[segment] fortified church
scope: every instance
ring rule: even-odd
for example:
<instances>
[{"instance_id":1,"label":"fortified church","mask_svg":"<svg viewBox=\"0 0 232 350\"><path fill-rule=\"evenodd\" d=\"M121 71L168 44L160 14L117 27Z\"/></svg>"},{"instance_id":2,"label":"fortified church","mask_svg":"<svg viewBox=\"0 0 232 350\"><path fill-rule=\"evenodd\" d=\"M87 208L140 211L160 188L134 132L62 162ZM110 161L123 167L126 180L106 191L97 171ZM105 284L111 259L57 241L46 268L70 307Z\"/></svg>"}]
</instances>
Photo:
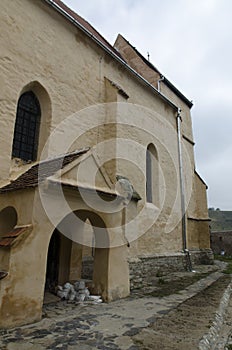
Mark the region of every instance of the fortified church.
<instances>
[{"instance_id":1,"label":"fortified church","mask_svg":"<svg viewBox=\"0 0 232 350\"><path fill-rule=\"evenodd\" d=\"M0 327L9 327L41 320L45 294L53 292L58 285L83 279L90 281L92 292L101 295L105 302L127 297L132 289L149 283L149 277L161 270L178 270L191 269L194 264L213 262L210 247L206 191L207 187L196 171L194 159L194 143L190 111L192 104L156 67L139 53L123 36L119 34L114 45L109 44L91 25L59 0L1 0L0 24L1 28L0 41L0 145Z\"/></svg>"}]
</instances>

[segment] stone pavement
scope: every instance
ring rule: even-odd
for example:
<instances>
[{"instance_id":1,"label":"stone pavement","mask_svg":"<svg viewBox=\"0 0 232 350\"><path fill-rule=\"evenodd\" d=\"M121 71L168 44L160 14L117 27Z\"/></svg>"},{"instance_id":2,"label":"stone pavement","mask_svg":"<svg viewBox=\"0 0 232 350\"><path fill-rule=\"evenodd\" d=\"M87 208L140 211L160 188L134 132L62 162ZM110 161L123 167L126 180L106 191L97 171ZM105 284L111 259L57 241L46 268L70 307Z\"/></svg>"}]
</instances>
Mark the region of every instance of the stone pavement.
<instances>
[{"instance_id":1,"label":"stone pavement","mask_svg":"<svg viewBox=\"0 0 232 350\"><path fill-rule=\"evenodd\" d=\"M44 305L44 318L39 322L34 324L13 329L0 331L0 350L40 350L49 349L72 350L92 350L96 349L105 350L136 350L140 348L132 342L131 336L135 335L142 327L147 327L158 318L167 313L178 305L210 285L222 275L219 269L209 275L176 294L160 298L150 297L145 297L141 298L134 296L107 304L76 304L64 302L60 302L53 304Z\"/></svg>"}]
</instances>

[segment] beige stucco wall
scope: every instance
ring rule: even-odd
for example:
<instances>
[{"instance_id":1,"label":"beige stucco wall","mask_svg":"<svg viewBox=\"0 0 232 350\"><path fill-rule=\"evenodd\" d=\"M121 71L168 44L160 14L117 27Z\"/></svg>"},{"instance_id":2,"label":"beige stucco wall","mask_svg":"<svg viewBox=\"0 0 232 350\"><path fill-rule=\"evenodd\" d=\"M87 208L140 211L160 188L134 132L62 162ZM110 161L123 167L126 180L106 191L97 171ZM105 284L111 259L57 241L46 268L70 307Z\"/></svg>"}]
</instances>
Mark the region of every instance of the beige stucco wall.
<instances>
[{"instance_id":1,"label":"beige stucco wall","mask_svg":"<svg viewBox=\"0 0 232 350\"><path fill-rule=\"evenodd\" d=\"M192 199L189 204L188 209L188 214L190 217L197 218L206 219L208 218L207 201L207 197L206 186L196 172L194 172L193 177L193 182Z\"/></svg>"},{"instance_id":2,"label":"beige stucco wall","mask_svg":"<svg viewBox=\"0 0 232 350\"><path fill-rule=\"evenodd\" d=\"M148 144L153 142L157 147L165 179L165 185L170 192L164 206L160 224L156 226L156 231L161 232L167 216L173 206L174 198L178 192L178 174L176 169L170 169L170 155L159 145L160 141L152 136L153 130L157 129L157 124L151 125L154 112L164 119L158 121L160 129L164 128L164 132L159 135L165 145L165 121L175 129L175 111L149 89L144 86L121 66L110 58L107 54L65 19L53 10L43 2L33 2L25 0L12 2L3 1L1 15L2 31L3 37L8 38L1 43L3 60L2 72L5 84L3 93L7 102L2 113L3 117L3 126L1 130L2 140L6 134L10 135L4 143L4 152L5 156L2 163L1 178L8 178L11 164L10 158L17 100L21 92L30 82L37 81L42 85L41 94L48 95L47 104L47 110L52 111L42 115L42 121L53 129L68 116L89 106L110 101L140 104L146 108L150 117L150 134L130 125L111 129L113 124L101 126L92 127L94 112L86 110L79 113L72 124L72 131L87 130L80 138L70 145L70 149L98 144L107 139L115 138L116 134L125 140L133 140L145 148L139 150L134 165L130 167L127 162L117 161L116 170L112 171L112 159L110 165L106 162L106 167L111 178L115 183L115 173L119 172L123 175L128 176L138 192L143 196L143 205L145 205L144 195L145 187L145 151ZM118 107L101 106L97 111L98 124L115 121L120 121L122 108ZM73 137L73 134L64 137L61 131L52 147L52 152L57 154L67 151L65 142ZM106 85L105 77L118 84L127 94L130 98L126 99ZM100 155L110 153L113 158L117 157L115 143L109 147L106 142ZM177 141L175 136L169 140L170 144L169 148L173 149L173 162L177 164ZM165 249L176 250L180 245L172 246L170 237L163 237ZM141 118L139 128L143 126L146 119L143 108L137 109L133 107ZM149 217L150 209L145 209L141 223ZM42 131L40 141L40 151L44 142L44 136ZM173 211L179 212L178 203ZM173 186L173 173L175 173L175 185ZM155 238L153 227L150 234ZM129 153L134 154L134 149L130 148ZM141 162L141 170L136 166ZM148 252L151 246L147 244Z\"/></svg>"},{"instance_id":3,"label":"beige stucco wall","mask_svg":"<svg viewBox=\"0 0 232 350\"><path fill-rule=\"evenodd\" d=\"M43 1L19 0L12 1L2 0L0 17L1 29L0 81L1 101L0 108L1 122L0 135L1 151L0 160L1 166L0 179L2 184L15 177L17 172L24 172L26 165L11 159L11 154L17 101L21 93L32 89L38 97L42 110L38 158L60 154L83 147L94 146L95 158L101 170L93 180L81 179L89 185L113 189L117 174L128 177L136 190L142 198L138 203L134 202L129 204L126 214L126 225L122 227L122 208L117 207L118 203L103 203L111 210L107 213L100 209L99 202L91 197L82 198L74 192L66 191L65 199L69 205L69 210L88 209L101 217L105 224L112 249L104 256L98 251L104 262L95 272L97 281L96 290L102 290L105 299L110 300L118 296L126 296L129 291L127 256L176 253L182 249L181 216L177 133L176 128L176 109L172 107L151 89L143 84L77 28ZM18 225L32 224L33 229L24 242L11 249L9 260L10 276L1 281L2 316L8 315L9 325L15 317L18 324L23 323L23 315L16 316L19 307L22 311L27 300L28 322L40 319L43 299L48 244L55 226L41 203L38 191L28 190L1 196L1 208L12 205L18 213ZM146 203L146 148L152 142L156 148L159 162L159 200L152 203ZM194 176L192 188L188 173L185 173L186 188L191 192L189 211L198 216L205 212L206 200L200 202L205 190ZM189 110L167 92L162 91L183 109L183 134L192 141L192 128ZM193 176L194 170L193 144L185 140L185 158L190 159L188 168ZM63 211L63 204L58 197L56 201L55 222L59 223L68 212ZM91 158L83 165L90 174L96 172L96 162ZM42 152L49 135L57 128L57 132L49 140L49 152ZM49 187L48 201L54 204L54 198ZM101 269L107 266L109 270L100 278ZM74 174L71 170L66 179L73 179ZM116 267L120 265L125 274L120 274ZM126 240L131 241L131 248L126 249ZM194 243L196 227L191 229ZM105 174L106 185L104 185L101 176ZM199 241L205 246L205 238ZM204 236L206 231L197 234ZM89 206L88 199L93 205ZM38 269L38 274L33 273ZM31 285L35 286L33 291Z\"/></svg>"},{"instance_id":4,"label":"beige stucco wall","mask_svg":"<svg viewBox=\"0 0 232 350\"><path fill-rule=\"evenodd\" d=\"M55 220L62 220L61 215L51 221L49 210L45 211L41 203L38 189L20 191L14 196L8 195L2 196L2 202L6 201L12 205L16 202L16 208L21 217L21 224L28 224L32 225L32 231L25 237L11 247L8 255L5 254L5 249L0 248L0 260L2 264L8 258L8 264L4 263L5 270L9 271L9 275L1 281L0 296L0 327L7 327L36 321L41 318L46 273L47 253L51 236L56 226ZM101 294L106 301L110 301L116 298L128 296L129 292L129 274L126 257L126 250L125 246L117 245L111 249L103 249L97 247L95 251L97 261L94 273L94 287L95 291ZM120 231L114 224L119 221L115 216L120 215L120 211L117 215L102 214L102 219L106 226L112 228L107 231L108 238L112 245L119 240ZM70 206L69 213L76 210L88 210L91 214L91 208L85 205L80 196L75 192L68 190L66 194L66 198ZM84 222L80 221L71 221L65 228L67 237L82 243L81 239ZM59 214L63 211L63 219L68 215L64 208L63 201L51 187L50 191L46 186L45 191L45 198L48 197L49 205L56 206L56 212L60 210ZM72 278L74 270L71 263L70 270L70 275L65 274L67 278ZM30 221L28 221L28 212L30 212L30 208L33 208ZM122 275L117 271L118 267L123 268L124 274ZM67 265L62 267L59 272L62 275L65 273L62 269L67 268ZM121 264L115 264L119 258ZM60 280L63 284L64 282L61 275ZM121 244L123 240L122 235L120 240ZM92 225L98 224L93 221ZM76 265L76 270L80 267Z\"/></svg>"},{"instance_id":5,"label":"beige stucco wall","mask_svg":"<svg viewBox=\"0 0 232 350\"><path fill-rule=\"evenodd\" d=\"M193 141L191 116L189 108L183 100L178 96L165 84L164 80L161 80L160 75L155 69L148 66L124 38L119 34L114 45L119 51L128 64L146 79L150 83L157 89L159 88L160 93L167 97L171 101L178 107L181 109L182 118L183 124L183 134L187 137L192 141Z\"/></svg>"},{"instance_id":6,"label":"beige stucco wall","mask_svg":"<svg viewBox=\"0 0 232 350\"><path fill-rule=\"evenodd\" d=\"M176 112L157 95L148 88L144 86L118 63L110 58L107 54L69 22L42 1L34 2L26 0L12 2L2 1L1 21L3 42L1 42L2 62L2 72L4 88L2 92L5 103L1 104L2 125L1 134L4 149L2 162L1 179L8 178L11 165L10 158L17 100L21 92L33 81L41 104L45 110L42 114L42 124L48 126L41 129L39 150L40 154L47 137L48 130L52 130L73 113L80 111L75 118L72 127L74 134L70 131L70 135L64 137L62 132L58 133L52 146L52 153L63 153L67 148L71 149L102 144L100 156L110 153L112 158L117 157L117 145L113 141L116 135L124 140L132 140L145 148L139 147L134 164L119 160L111 160L104 163L112 182L115 182L115 173L119 173L128 177L142 197L141 205L146 207L145 198L145 150L147 145L153 141L157 149L164 180L161 184L167 192L159 221L149 230L156 240L155 231L161 233L174 205L174 217L180 215L180 205L179 200L174 204L179 191L177 144L177 134L165 139L165 132L161 133L158 138L152 135L157 128L165 131L166 122L176 130ZM146 114L152 121L153 113L157 113L162 119L152 125L148 123L150 130L150 134L133 125L122 126L104 125L108 123L121 122L122 116L122 105L94 107L83 111L85 108L102 102L117 102L124 103L130 112L131 107L127 107L129 103L141 105L147 109L145 114L143 109L133 107L132 111L140 115L140 127L147 123ZM188 109L179 98L169 91L162 91L182 109L183 117L183 134L192 140L192 130L190 114ZM179 242L175 247L171 244L170 236L164 236L161 241L165 249L175 250L180 248ZM125 91L129 98L122 97L115 87L110 86L109 82L106 78L116 83ZM193 145L185 141L187 152L194 169ZM69 145L66 141L73 138L77 129L81 136L74 138L74 142ZM146 221L149 215L150 208L144 212L141 222ZM173 151L171 162L175 164L170 168L170 159L169 148ZM97 126L92 126L93 115L97 117ZM134 148L129 145L129 155L135 153ZM147 249L156 249L156 245L147 244ZM110 140L110 148L108 143L103 143L104 140ZM127 122L133 124L133 118Z\"/></svg>"},{"instance_id":7,"label":"beige stucco wall","mask_svg":"<svg viewBox=\"0 0 232 350\"><path fill-rule=\"evenodd\" d=\"M187 225L188 229L188 243L190 248L210 248L209 221L207 206L207 201L206 186L203 182L199 175L195 172L193 175L193 187L191 199L189 203L187 214L188 214L188 221Z\"/></svg>"},{"instance_id":8,"label":"beige stucco wall","mask_svg":"<svg viewBox=\"0 0 232 350\"><path fill-rule=\"evenodd\" d=\"M41 128L39 153L47 137L48 130L53 129L69 115L100 102L119 102L136 103L146 107L150 111L155 111L176 129L175 111L156 95L142 85L120 65L111 59L108 55L70 23L44 3L25 0L12 2L2 1L1 22L2 32L1 53L2 66L1 71L3 79L2 99L6 102L1 104L2 125L1 132L1 139L3 144L1 178L8 179L11 165L10 159L16 107L19 95L26 87L35 89L43 108L42 113L42 125L47 125ZM91 113L86 112L77 116L76 121L77 128L88 130L70 145L71 149L82 146L93 145L107 139L117 136L126 139L134 140L145 147L152 141L156 145L164 172L170 172L168 158L160 148L159 141L147 134L130 126L121 128L113 126L95 127L91 126L92 119L87 117ZM129 176L132 182L144 199L145 182L140 179L141 172L130 170L127 163L118 162L116 170ZM170 91L163 90L163 93L181 107L184 114L183 119L183 134L192 140L192 130L189 109ZM98 123L119 121L117 107L112 115L112 108L104 107L99 108ZM130 97L125 100L106 82L105 77L119 84ZM64 138L61 134L54 146L56 154L64 152ZM174 158L177 165L177 141L174 136L170 141L170 148L174 149ZM194 162L192 144L185 142L193 168ZM139 152L137 160L143 162L142 168L144 172L144 152ZM115 176L111 163L107 170L110 174L112 181ZM173 178L171 173L166 179L170 183ZM141 125L144 125L142 120L146 116L141 116ZM24 28L27 21L28 26ZM6 139L5 135L10 135ZM106 146L106 151L110 150ZM151 127L151 135L153 131Z\"/></svg>"},{"instance_id":9,"label":"beige stucco wall","mask_svg":"<svg viewBox=\"0 0 232 350\"><path fill-rule=\"evenodd\" d=\"M143 60L130 44L119 34L115 43L115 47L119 50L125 60L129 64L156 88L159 89L160 93L165 96L177 106L181 111L181 126L183 161L183 170L186 208L188 217L196 219L188 222L187 231L188 229L188 244L189 248L209 248L209 242L208 223L204 221L208 219L207 208L206 187L202 180L194 173L195 166L194 153L194 147L190 109L187 104L168 87L164 80L160 80L158 85L158 81L160 78L160 74L153 69L147 64ZM143 251L149 252L149 246L156 253L160 244L161 252L165 243L163 232L160 236L156 234L153 244L151 244L151 235L146 235L146 240L140 239L144 245ZM164 163L167 159L161 159L165 156L160 152L158 143L155 140L154 143L158 149L158 153L161 157L160 162ZM158 221L153 229L154 233L161 226ZM176 128L175 121L175 115L171 117L173 127ZM178 249L177 247L180 242L180 235L175 243L177 243L174 249ZM172 147L175 149L176 145L173 137L171 139L173 143ZM178 188L178 175L176 179L177 181L176 185ZM168 186L169 193L171 193L170 188ZM173 175L169 178L173 180ZM167 209L163 211L167 214ZM166 245L168 251L169 244ZM176 164L179 162L176 158ZM179 225L179 233L181 229ZM144 134L142 137L145 140ZM143 183L141 180L139 184ZM144 197L144 191L143 193L142 197ZM145 244L149 242L149 245Z\"/></svg>"}]
</instances>

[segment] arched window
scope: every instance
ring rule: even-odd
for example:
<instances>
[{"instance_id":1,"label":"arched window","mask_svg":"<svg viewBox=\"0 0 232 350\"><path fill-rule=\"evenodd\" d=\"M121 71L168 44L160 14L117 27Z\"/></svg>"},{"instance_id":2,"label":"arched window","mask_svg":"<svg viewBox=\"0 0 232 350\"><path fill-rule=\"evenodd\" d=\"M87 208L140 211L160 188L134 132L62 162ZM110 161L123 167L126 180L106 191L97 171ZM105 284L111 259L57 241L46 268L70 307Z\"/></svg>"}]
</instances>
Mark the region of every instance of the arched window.
<instances>
[{"instance_id":1,"label":"arched window","mask_svg":"<svg viewBox=\"0 0 232 350\"><path fill-rule=\"evenodd\" d=\"M38 143L41 111L39 102L35 94L31 91L27 91L21 95L18 102L16 118L12 151L12 157L16 157L26 161L30 161L36 160L37 154Z\"/></svg>"},{"instance_id":2,"label":"arched window","mask_svg":"<svg viewBox=\"0 0 232 350\"><path fill-rule=\"evenodd\" d=\"M146 199L148 203L153 203L157 205L158 207L159 199L159 177L158 158L157 151L154 145L153 144L149 144L146 151Z\"/></svg>"}]
</instances>

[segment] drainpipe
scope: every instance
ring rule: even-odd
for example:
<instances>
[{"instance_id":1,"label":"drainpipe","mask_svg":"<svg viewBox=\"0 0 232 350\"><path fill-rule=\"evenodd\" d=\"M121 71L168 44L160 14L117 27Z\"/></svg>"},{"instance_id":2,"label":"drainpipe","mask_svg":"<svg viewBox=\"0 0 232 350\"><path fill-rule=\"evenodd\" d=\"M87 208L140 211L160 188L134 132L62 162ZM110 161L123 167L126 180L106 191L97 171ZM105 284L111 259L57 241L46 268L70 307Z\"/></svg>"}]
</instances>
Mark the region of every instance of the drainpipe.
<instances>
[{"instance_id":1,"label":"drainpipe","mask_svg":"<svg viewBox=\"0 0 232 350\"><path fill-rule=\"evenodd\" d=\"M192 271L192 266L189 251L187 248L187 241L186 224L186 220L185 199L185 193L184 178L183 167L182 148L182 144L181 125L182 121L181 114L181 110L182 109L178 108L177 117L177 124L178 144L178 148L179 166L180 186L181 204L182 224L182 234L183 250L186 258L187 268L188 271Z\"/></svg>"}]
</instances>

